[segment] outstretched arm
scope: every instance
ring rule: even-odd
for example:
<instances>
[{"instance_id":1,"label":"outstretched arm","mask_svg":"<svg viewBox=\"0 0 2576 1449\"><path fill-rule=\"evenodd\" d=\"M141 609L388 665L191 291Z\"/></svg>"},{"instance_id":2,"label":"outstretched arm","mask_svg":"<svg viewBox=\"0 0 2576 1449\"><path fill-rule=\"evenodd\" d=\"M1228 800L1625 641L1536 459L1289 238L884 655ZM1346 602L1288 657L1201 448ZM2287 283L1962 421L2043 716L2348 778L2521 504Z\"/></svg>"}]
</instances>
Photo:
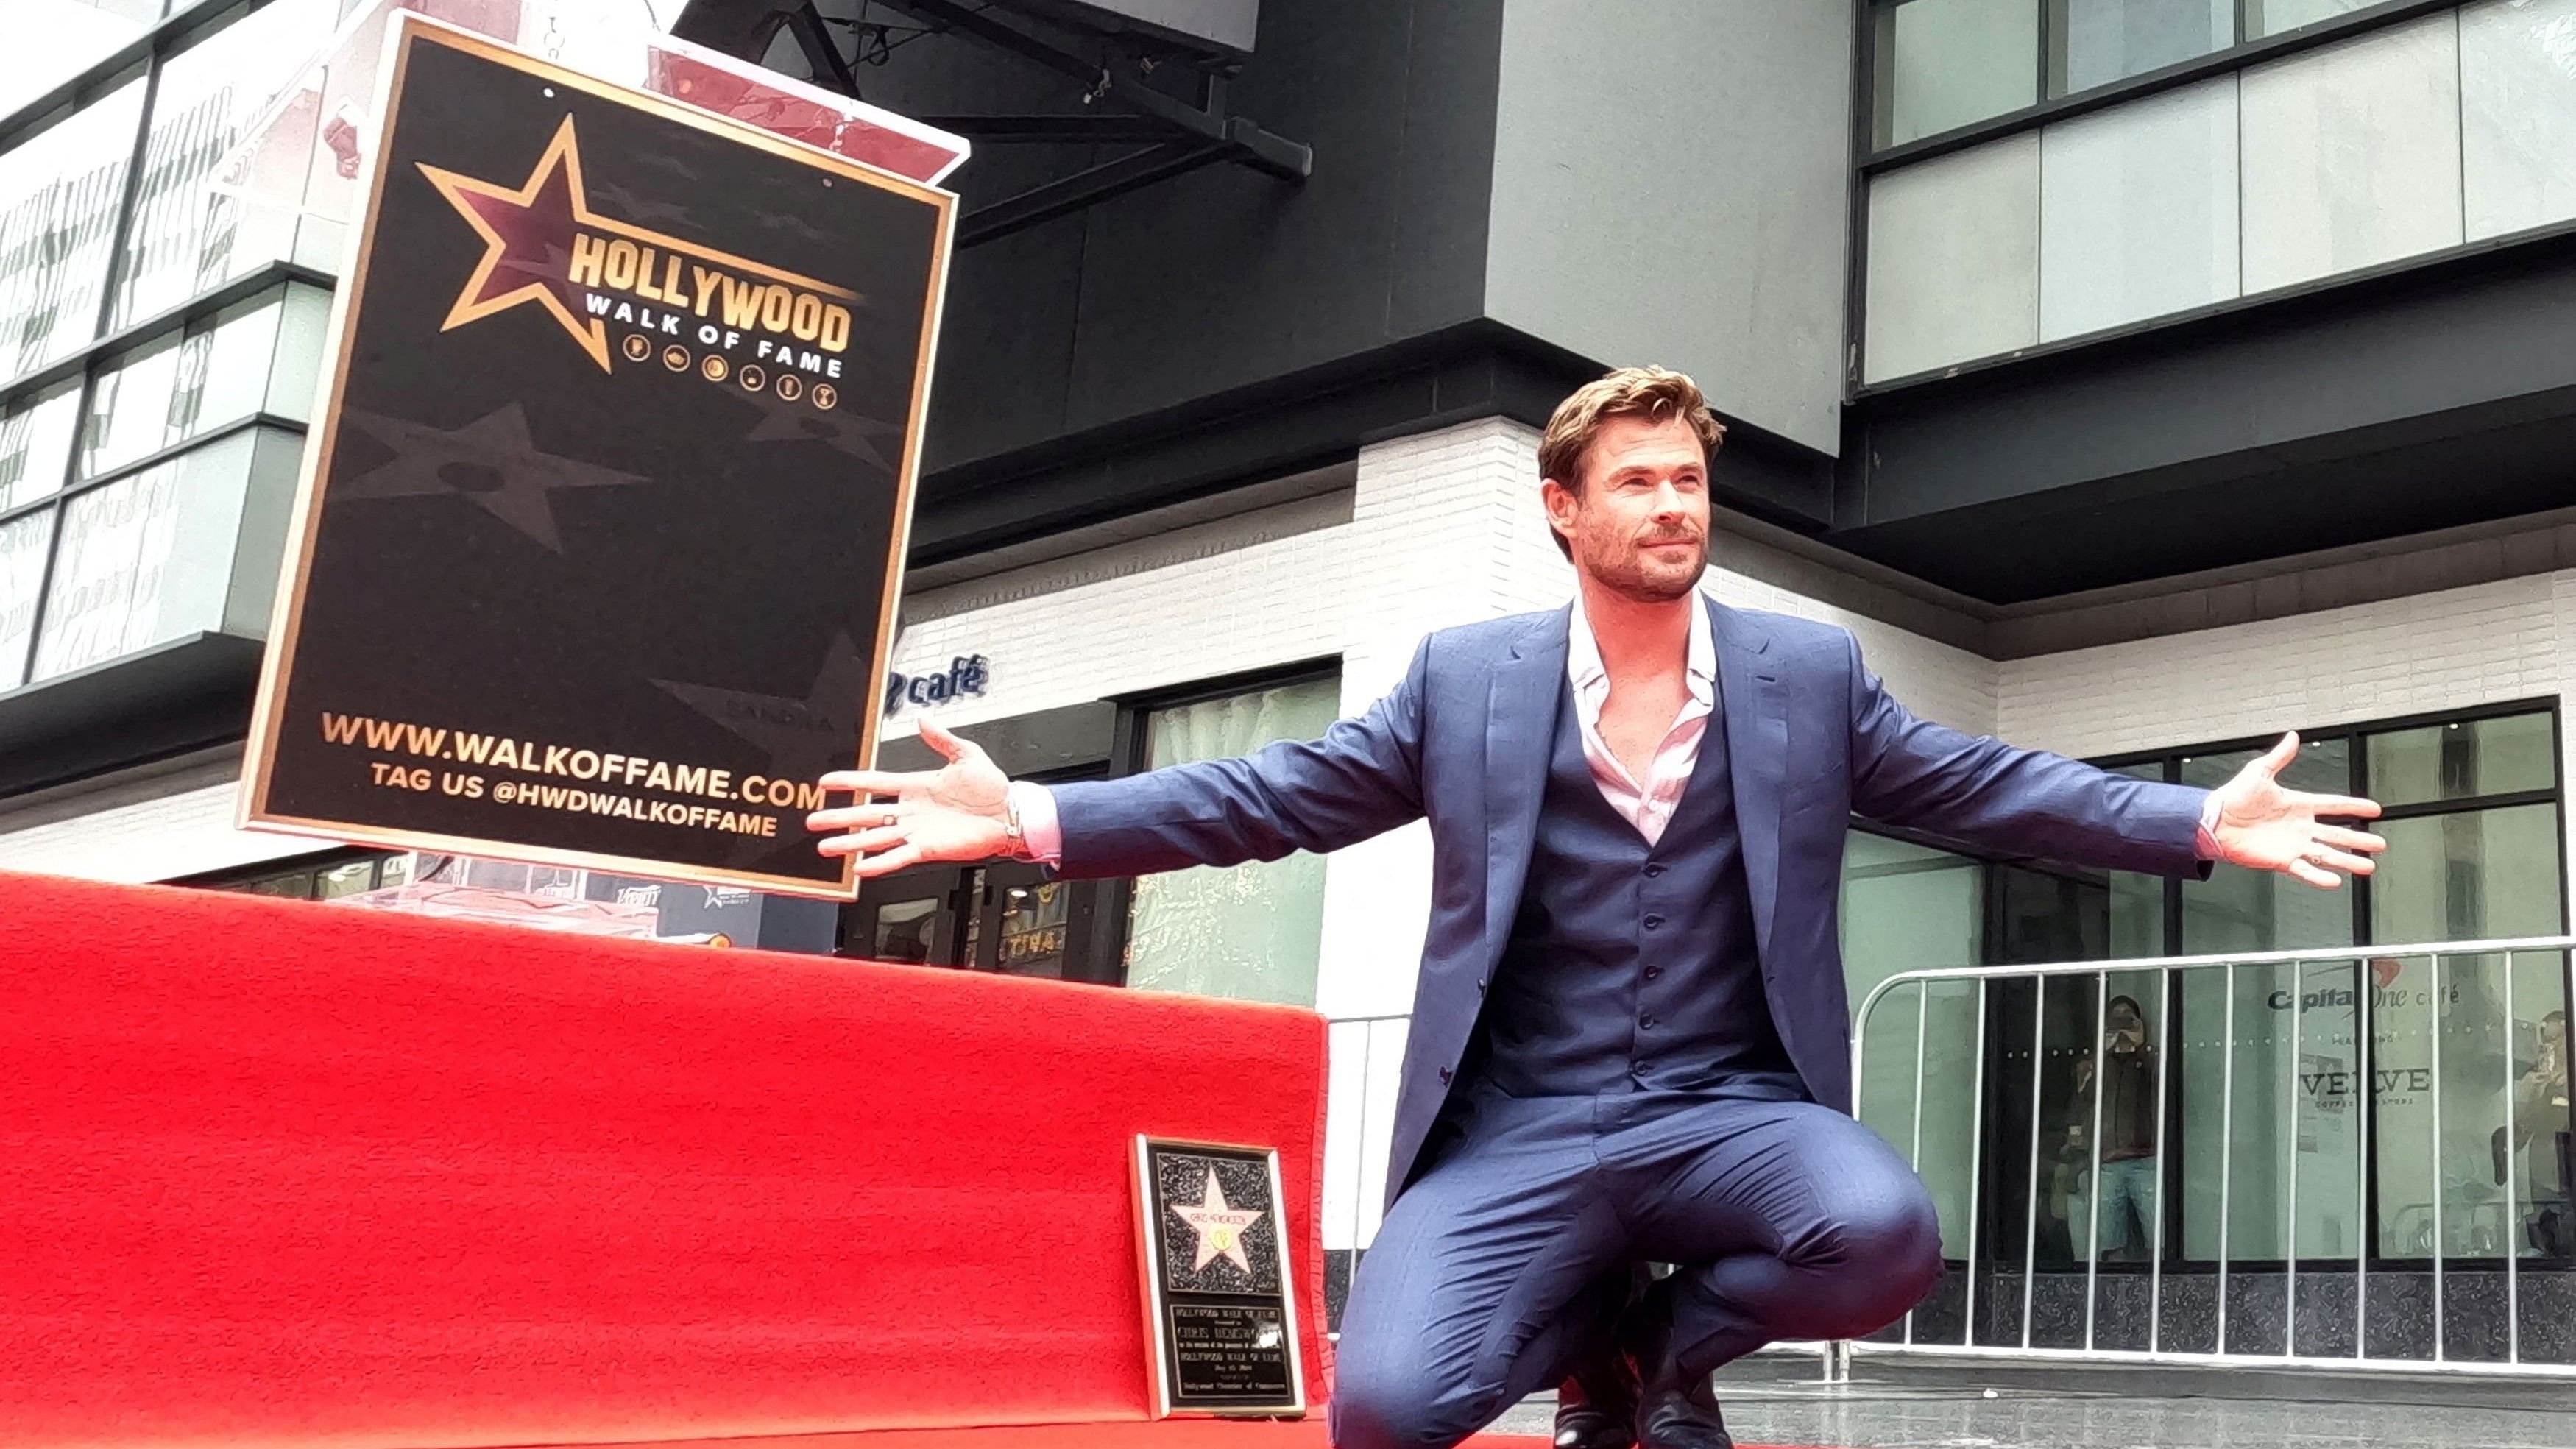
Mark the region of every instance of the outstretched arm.
<instances>
[{"instance_id":1,"label":"outstretched arm","mask_svg":"<svg viewBox=\"0 0 2576 1449\"><path fill-rule=\"evenodd\" d=\"M1851 763L1854 809L1867 817L1939 832L2018 854L2159 874L2195 874L2211 859L2284 873L2320 888L2335 889L2344 873L2369 874L2383 839L2328 820L2375 818L2380 808L2369 800L2288 790L2276 778L2296 755L2297 739L2291 734L2215 792L2116 775L2058 755L2017 748L1918 719L1892 699L1862 664L1856 644L1851 647L1852 690Z\"/></svg>"},{"instance_id":2,"label":"outstretched arm","mask_svg":"<svg viewBox=\"0 0 2576 1449\"><path fill-rule=\"evenodd\" d=\"M936 773L836 772L823 778L825 789L856 791L860 802L810 815L809 829L835 833L817 847L826 855L857 854L861 877L875 877L928 861L1034 856L1075 877L1127 875L1336 849L1407 823L1422 812L1420 774L1426 644L1400 684L1359 719L1338 721L1320 741L1273 744L1245 758L1189 764L1117 779L1046 788L1011 783L979 748L926 721L921 737L950 761Z\"/></svg>"}]
</instances>

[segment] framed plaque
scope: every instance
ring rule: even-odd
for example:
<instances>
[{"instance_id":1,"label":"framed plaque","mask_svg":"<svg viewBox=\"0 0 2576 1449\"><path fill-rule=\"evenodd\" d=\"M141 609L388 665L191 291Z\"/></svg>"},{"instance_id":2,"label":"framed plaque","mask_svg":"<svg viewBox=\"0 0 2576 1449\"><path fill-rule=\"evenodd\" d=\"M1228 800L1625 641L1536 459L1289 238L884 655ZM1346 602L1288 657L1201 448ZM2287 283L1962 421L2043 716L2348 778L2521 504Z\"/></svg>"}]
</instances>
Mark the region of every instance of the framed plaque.
<instances>
[{"instance_id":1,"label":"framed plaque","mask_svg":"<svg viewBox=\"0 0 2576 1449\"><path fill-rule=\"evenodd\" d=\"M818 776L872 758L954 218L952 194L671 99L575 72L414 14L389 24L365 202L341 288L253 724L240 813L243 825L394 848L443 850L836 899L855 898L854 861L819 857L802 820L822 799Z\"/></svg>"},{"instance_id":2,"label":"framed plaque","mask_svg":"<svg viewBox=\"0 0 2576 1449\"><path fill-rule=\"evenodd\" d=\"M1193 1413L1268 1417L1301 1415L1305 1409L1303 1368L1277 1152L1268 1149L1138 1137L1136 1145L1140 1248L1153 1398L1158 1416Z\"/></svg>"}]
</instances>

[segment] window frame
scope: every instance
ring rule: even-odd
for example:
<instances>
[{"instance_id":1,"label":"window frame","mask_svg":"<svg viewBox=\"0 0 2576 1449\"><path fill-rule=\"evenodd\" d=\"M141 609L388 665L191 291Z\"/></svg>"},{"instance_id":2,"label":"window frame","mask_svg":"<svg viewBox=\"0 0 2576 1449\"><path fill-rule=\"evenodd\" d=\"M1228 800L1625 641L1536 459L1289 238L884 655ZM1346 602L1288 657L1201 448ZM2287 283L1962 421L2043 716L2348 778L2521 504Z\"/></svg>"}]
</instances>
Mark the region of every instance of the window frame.
<instances>
[{"instance_id":1,"label":"window frame","mask_svg":"<svg viewBox=\"0 0 2576 1449\"><path fill-rule=\"evenodd\" d=\"M2214 326L2252 310L2290 306L2321 293L2389 284L2391 280L2473 267L2494 253L2532 243L2576 236L2576 219L2487 236L2113 326L1874 380L1867 379L1869 194L1875 176L2001 139L2435 15L2464 9L2473 0L2389 0L2271 37L2242 39L2234 46L2058 98L2045 98L2050 33L2045 0L2039 26L2040 101L2033 105L1890 147L1876 144L1884 102L1878 76L1879 14L1912 0L1853 0L1852 161L1847 190L1844 402L1849 406L1882 396L1969 381L1989 372L2165 333ZM2237 0L2237 34L2244 37L2247 0Z\"/></svg>"},{"instance_id":2,"label":"window frame","mask_svg":"<svg viewBox=\"0 0 2576 1449\"><path fill-rule=\"evenodd\" d=\"M1857 168L1864 175L1894 168L2299 53L2460 6L2467 0L2388 0L2272 36L2248 36L2248 8L2256 0L2234 0L2235 43L2188 59L2055 98L2048 95L2053 47L2057 40L2052 18L2063 0L2031 0L2038 11L2035 104L1895 145L1878 144L1883 122L1892 120L1878 69L1881 17L1917 0L1855 0L1862 66L1855 76L1870 113Z\"/></svg>"}]
</instances>

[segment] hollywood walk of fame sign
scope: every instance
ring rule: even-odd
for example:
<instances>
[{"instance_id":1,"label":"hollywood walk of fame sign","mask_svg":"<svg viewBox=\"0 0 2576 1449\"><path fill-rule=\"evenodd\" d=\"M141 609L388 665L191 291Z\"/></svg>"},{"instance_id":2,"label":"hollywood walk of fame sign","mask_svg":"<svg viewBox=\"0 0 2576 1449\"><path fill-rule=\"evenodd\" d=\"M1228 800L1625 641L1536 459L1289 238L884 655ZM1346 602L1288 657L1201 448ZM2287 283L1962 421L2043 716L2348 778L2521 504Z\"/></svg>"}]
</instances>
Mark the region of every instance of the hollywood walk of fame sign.
<instances>
[{"instance_id":1,"label":"hollywood walk of fame sign","mask_svg":"<svg viewBox=\"0 0 2576 1449\"><path fill-rule=\"evenodd\" d=\"M1140 1136L1136 1141L1140 1255L1154 1401L1159 1414L1296 1415L1305 1409L1295 1297L1277 1156L1269 1149L1174 1141Z\"/></svg>"},{"instance_id":2,"label":"hollywood walk of fame sign","mask_svg":"<svg viewBox=\"0 0 2576 1449\"><path fill-rule=\"evenodd\" d=\"M822 800L817 778L873 756L953 216L952 195L664 97L589 77L408 14L392 22L369 196L334 315L333 358L307 456L243 791L243 824L360 843L459 852L848 900L856 891L851 862L818 856L802 818Z\"/></svg>"}]
</instances>

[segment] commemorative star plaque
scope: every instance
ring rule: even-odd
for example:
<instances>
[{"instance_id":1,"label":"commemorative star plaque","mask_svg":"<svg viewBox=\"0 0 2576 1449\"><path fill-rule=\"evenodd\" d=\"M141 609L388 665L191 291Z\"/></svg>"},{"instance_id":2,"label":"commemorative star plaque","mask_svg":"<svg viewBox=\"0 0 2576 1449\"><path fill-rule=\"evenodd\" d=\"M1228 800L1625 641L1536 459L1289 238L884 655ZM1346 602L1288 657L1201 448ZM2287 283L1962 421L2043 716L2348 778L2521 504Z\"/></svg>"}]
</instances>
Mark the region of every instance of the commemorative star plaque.
<instances>
[{"instance_id":1,"label":"commemorative star plaque","mask_svg":"<svg viewBox=\"0 0 2576 1449\"><path fill-rule=\"evenodd\" d=\"M1186 1413L1274 1417L1304 1413L1304 1382L1277 1154L1269 1149L1140 1138L1136 1142L1140 1248L1153 1395L1158 1416Z\"/></svg>"},{"instance_id":2,"label":"commemorative star plaque","mask_svg":"<svg viewBox=\"0 0 2576 1449\"><path fill-rule=\"evenodd\" d=\"M379 122L352 131L351 174L368 177L355 248L336 301L327 380L306 457L242 792L242 824L357 843L456 852L837 899L855 896L853 862L817 856L802 816L823 802L818 777L872 756L956 201L952 194L677 99L542 61L491 39L406 13L386 17ZM675 90L712 96L694 71Z\"/></svg>"}]
</instances>

